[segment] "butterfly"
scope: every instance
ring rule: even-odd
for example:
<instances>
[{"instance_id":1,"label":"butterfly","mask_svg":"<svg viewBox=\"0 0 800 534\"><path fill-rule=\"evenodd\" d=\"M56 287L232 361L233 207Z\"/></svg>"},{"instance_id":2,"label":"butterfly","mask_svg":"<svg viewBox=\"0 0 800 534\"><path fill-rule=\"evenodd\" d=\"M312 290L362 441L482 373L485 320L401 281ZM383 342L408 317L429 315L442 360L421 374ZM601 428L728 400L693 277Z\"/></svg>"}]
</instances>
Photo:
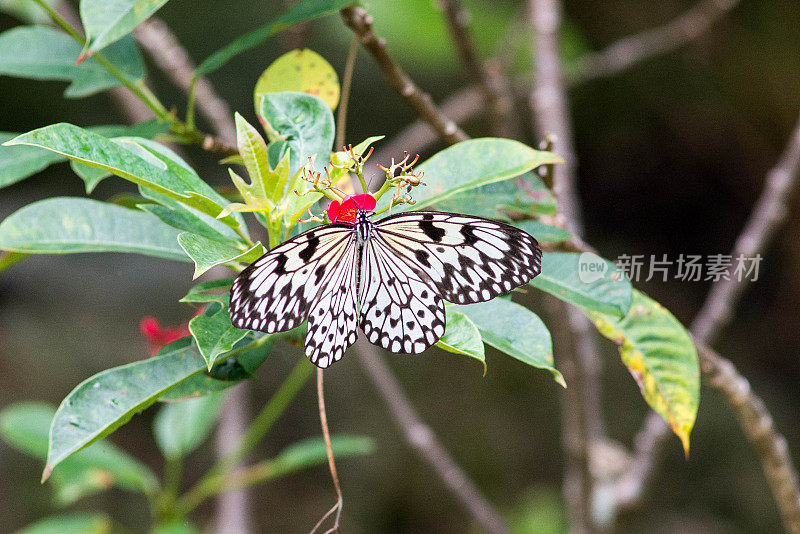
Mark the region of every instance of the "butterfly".
<instances>
[{"instance_id":1,"label":"butterfly","mask_svg":"<svg viewBox=\"0 0 800 534\"><path fill-rule=\"evenodd\" d=\"M359 326L371 343L396 353L418 354L433 345L445 332L445 301L460 304L484 302L526 283L541 272L541 251L535 238L515 227L480 217L433 211L412 211L391 215L374 222L369 218L377 202L370 194L346 197L341 203L333 201L327 211L331 224L321 225L304 232L274 248L242 271L232 285L230 303L231 320L235 327L270 333L289 330L308 320L304 354L318 367L324 368L341 359L346 349L355 342Z\"/></svg>"}]
</instances>

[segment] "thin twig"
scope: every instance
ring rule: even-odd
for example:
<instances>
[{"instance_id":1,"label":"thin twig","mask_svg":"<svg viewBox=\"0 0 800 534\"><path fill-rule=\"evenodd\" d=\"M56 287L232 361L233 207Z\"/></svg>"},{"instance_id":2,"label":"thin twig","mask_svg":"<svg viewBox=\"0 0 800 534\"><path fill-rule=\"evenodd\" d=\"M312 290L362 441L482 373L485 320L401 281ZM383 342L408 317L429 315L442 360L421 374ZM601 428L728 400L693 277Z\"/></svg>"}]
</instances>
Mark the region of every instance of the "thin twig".
<instances>
[{"instance_id":1,"label":"thin twig","mask_svg":"<svg viewBox=\"0 0 800 534\"><path fill-rule=\"evenodd\" d=\"M595 532L592 510L593 480L591 470L591 446L603 437L602 416L600 409L599 376L601 368L591 324L582 312L561 302L550 302L554 317L565 317L568 329L558 328L558 320L553 330L554 342L560 357L559 365L569 386L563 393L562 424L562 442L565 448L565 470L564 495L568 505L571 532ZM559 52L559 39L561 7L557 0L529 0L529 16L534 31L533 42L535 72L530 100L537 135L542 138L551 137L555 150L566 162L553 170L553 190L567 230L578 236L582 230L581 209L576 187L577 178L575 153L573 148L569 114Z\"/></svg>"},{"instance_id":2,"label":"thin twig","mask_svg":"<svg viewBox=\"0 0 800 534\"><path fill-rule=\"evenodd\" d=\"M420 418L407 398L398 382L373 345L360 340L356 345L358 355L363 368L392 413L393 418L402 431L407 442L433 469L458 500L487 531L494 534L508 534L509 531L500 515L496 512L470 479L453 459L431 430Z\"/></svg>"},{"instance_id":3,"label":"thin twig","mask_svg":"<svg viewBox=\"0 0 800 534\"><path fill-rule=\"evenodd\" d=\"M501 66L497 61L485 66L481 65L475 44L470 31L470 15L464 8L460 0L439 0L462 63L467 71L467 75L471 83L478 87L482 94L487 116L493 135L501 137L512 137L514 133L513 99L508 81L503 74Z\"/></svg>"},{"instance_id":4,"label":"thin twig","mask_svg":"<svg viewBox=\"0 0 800 534\"><path fill-rule=\"evenodd\" d=\"M797 184L800 173L800 123L799 119L776 165L767 172L764 188L742 232L737 240L732 253L733 259L740 254L752 257L766 249L776 231L786 219L790 196ZM664 448L664 443L671 437L671 431L657 414L651 413L636 437L632 466L618 484L617 507L622 510L629 510L640 505L655 469L659 451ZM690 330L696 341L706 343L714 339L730 318L731 314L749 281L746 277L739 281L735 276L729 276L730 280L722 279L713 285ZM780 498L775 494L776 501Z\"/></svg>"},{"instance_id":5,"label":"thin twig","mask_svg":"<svg viewBox=\"0 0 800 534\"><path fill-rule=\"evenodd\" d=\"M377 37L372 29L372 17L361 7L349 7L341 10L341 14L345 23L358 37L360 41L374 57L388 82L408 101L420 117L433 126L443 141L450 144L465 140L469 137L458 127L456 123L442 113L435 105L430 95L421 90L411 79L394 61L389 54L384 40Z\"/></svg>"},{"instance_id":6,"label":"thin twig","mask_svg":"<svg viewBox=\"0 0 800 534\"><path fill-rule=\"evenodd\" d=\"M196 66L185 49L179 42L168 26L160 19L151 17L136 28L132 34L157 65L177 87L187 94L191 88L193 72ZM222 142L232 145L236 142L236 132L231 110L227 103L217 95L216 91L207 79L200 78L196 80L195 95L197 107L207 119Z\"/></svg>"},{"instance_id":7,"label":"thin twig","mask_svg":"<svg viewBox=\"0 0 800 534\"><path fill-rule=\"evenodd\" d=\"M702 0L685 12L663 25L619 40L599 52L587 54L578 60L574 76L569 80L571 85L576 85L596 78L612 76L634 65L652 57L672 51L704 34L715 22L739 4L739 0Z\"/></svg>"},{"instance_id":8,"label":"thin twig","mask_svg":"<svg viewBox=\"0 0 800 534\"><path fill-rule=\"evenodd\" d=\"M702 342L695 340L700 360L702 374L706 384L722 394L738 418L740 426L757 451L763 470L779 509L784 527L790 534L800 534L800 488L797 473L793 467L785 438L776 428L773 420L762 400L753 393L747 380L739 374L734 365Z\"/></svg>"},{"instance_id":9,"label":"thin twig","mask_svg":"<svg viewBox=\"0 0 800 534\"><path fill-rule=\"evenodd\" d=\"M336 130L336 140L334 146L334 150L342 150L346 139L346 128L347 112L357 51L359 42L357 36L354 35L349 48L343 77L341 87L341 95L337 112Z\"/></svg>"},{"instance_id":10,"label":"thin twig","mask_svg":"<svg viewBox=\"0 0 800 534\"><path fill-rule=\"evenodd\" d=\"M327 420L324 397L324 384L323 369L317 368L317 390L320 420L323 435L325 443L329 467L332 478L337 495L337 502L319 521L311 531L311 534L317 531L326 519L335 512L335 516L334 525L324 533L326 534L338 532L343 504L343 499L333 453L329 430Z\"/></svg>"}]
</instances>

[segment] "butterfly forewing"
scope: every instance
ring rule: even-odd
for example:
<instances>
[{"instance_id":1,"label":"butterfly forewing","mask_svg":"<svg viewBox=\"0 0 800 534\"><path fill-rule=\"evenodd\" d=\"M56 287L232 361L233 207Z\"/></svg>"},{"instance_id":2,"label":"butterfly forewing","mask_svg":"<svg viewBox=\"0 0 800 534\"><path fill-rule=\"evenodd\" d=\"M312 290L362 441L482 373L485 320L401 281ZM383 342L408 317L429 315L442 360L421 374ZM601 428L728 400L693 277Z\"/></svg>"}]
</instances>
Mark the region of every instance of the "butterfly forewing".
<instances>
[{"instance_id":1,"label":"butterfly forewing","mask_svg":"<svg viewBox=\"0 0 800 534\"><path fill-rule=\"evenodd\" d=\"M541 252L535 239L523 231L506 224L472 216L428 211L411 212L390 216L372 224L364 211L358 211L358 224L332 224L314 228L276 247L242 272L232 285L230 310L233 324L238 327L270 333L292 329L307 319L306 354L312 362L323 368L339 360L356 338L359 325L369 341L393 352L420 353L435 343L445 332L445 300L462 304L486 301L527 282L541 271Z\"/></svg>"},{"instance_id":2,"label":"butterfly forewing","mask_svg":"<svg viewBox=\"0 0 800 534\"><path fill-rule=\"evenodd\" d=\"M356 246L351 227L343 224L333 224L315 228L303 233L273 249L245 269L234 281L231 291L230 307L232 323L238 328L256 330L268 333L290 330L302 324L313 310L314 301L322 288L327 286L339 262L343 260L354 263L353 257Z\"/></svg>"},{"instance_id":3,"label":"butterfly forewing","mask_svg":"<svg viewBox=\"0 0 800 534\"><path fill-rule=\"evenodd\" d=\"M417 211L390 216L375 223L375 229L396 256L409 268L420 272L431 280L441 297L448 301L463 304L487 301L529 281L541 272L541 251L536 240L525 232L507 224L471 216L429 211Z\"/></svg>"},{"instance_id":4,"label":"butterfly forewing","mask_svg":"<svg viewBox=\"0 0 800 534\"><path fill-rule=\"evenodd\" d=\"M445 314L444 303L429 279L418 270L411 269L387 245L380 234L376 233L363 247L361 263L361 276L359 289L360 325L370 342L396 353L420 353L432 345L443 335L445 328Z\"/></svg>"}]
</instances>

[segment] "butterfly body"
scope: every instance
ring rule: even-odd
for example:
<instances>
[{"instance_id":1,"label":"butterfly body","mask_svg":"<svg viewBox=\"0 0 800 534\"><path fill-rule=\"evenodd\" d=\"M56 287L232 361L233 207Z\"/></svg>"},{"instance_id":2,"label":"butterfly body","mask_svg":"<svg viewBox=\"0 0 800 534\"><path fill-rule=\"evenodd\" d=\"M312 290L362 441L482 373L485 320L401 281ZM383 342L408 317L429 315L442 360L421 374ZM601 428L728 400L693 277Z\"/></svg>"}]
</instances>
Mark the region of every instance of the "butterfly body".
<instances>
[{"instance_id":1,"label":"butterfly body","mask_svg":"<svg viewBox=\"0 0 800 534\"><path fill-rule=\"evenodd\" d=\"M373 223L367 210L357 208L351 220L318 226L279 245L244 270L234 282L231 292L231 316L234 326L270 333L292 329L308 319L305 352L312 362L323 368L340 359L345 351L355 340L359 326L370 342L393 352L413 354L423 352L437 341L445 332L445 301L463 304L487 301L529 281L541 271L541 252L535 239L523 231L509 225L477 217L432 211L415 211L392 215Z\"/></svg>"}]
</instances>

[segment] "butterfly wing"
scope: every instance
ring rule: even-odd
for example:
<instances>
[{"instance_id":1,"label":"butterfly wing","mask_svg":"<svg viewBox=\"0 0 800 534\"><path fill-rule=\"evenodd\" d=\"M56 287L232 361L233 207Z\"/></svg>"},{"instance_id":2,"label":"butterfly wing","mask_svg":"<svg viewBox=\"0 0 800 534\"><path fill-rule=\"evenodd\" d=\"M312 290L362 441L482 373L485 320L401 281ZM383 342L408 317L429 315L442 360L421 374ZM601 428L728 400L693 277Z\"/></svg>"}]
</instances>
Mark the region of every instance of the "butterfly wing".
<instances>
[{"instance_id":1,"label":"butterfly wing","mask_svg":"<svg viewBox=\"0 0 800 534\"><path fill-rule=\"evenodd\" d=\"M536 240L526 232L506 224L482 218L464 215L431 211L413 211L387 217L375 223L376 232L408 268L415 270L428 277L441 297L448 301L463 304L487 301L527 282L541 272L541 251Z\"/></svg>"},{"instance_id":2,"label":"butterfly wing","mask_svg":"<svg viewBox=\"0 0 800 534\"><path fill-rule=\"evenodd\" d=\"M445 311L443 302L429 278L417 269L411 269L386 242L379 233L373 232L373 237L365 243L362 250L360 283L358 296L360 307L359 324L370 342L393 352L410 353L420 353L435 343L445 332Z\"/></svg>"},{"instance_id":3,"label":"butterfly wing","mask_svg":"<svg viewBox=\"0 0 800 534\"><path fill-rule=\"evenodd\" d=\"M242 271L232 285L230 307L232 324L238 328L256 330L268 333L289 330L298 326L309 317L321 288L326 287L332 278L340 274L340 264L349 262L355 264L356 245L351 226L340 224L332 224L311 229L287 241L273 249ZM319 324L320 317L314 324Z\"/></svg>"},{"instance_id":4,"label":"butterfly wing","mask_svg":"<svg viewBox=\"0 0 800 534\"><path fill-rule=\"evenodd\" d=\"M356 291L358 272L358 250L355 237L353 237L336 264L331 266L329 275L325 276L318 293L311 303L311 312L308 317L308 325L305 343L305 353L315 365L324 368L341 359L346 349L355 342L357 335Z\"/></svg>"}]
</instances>

